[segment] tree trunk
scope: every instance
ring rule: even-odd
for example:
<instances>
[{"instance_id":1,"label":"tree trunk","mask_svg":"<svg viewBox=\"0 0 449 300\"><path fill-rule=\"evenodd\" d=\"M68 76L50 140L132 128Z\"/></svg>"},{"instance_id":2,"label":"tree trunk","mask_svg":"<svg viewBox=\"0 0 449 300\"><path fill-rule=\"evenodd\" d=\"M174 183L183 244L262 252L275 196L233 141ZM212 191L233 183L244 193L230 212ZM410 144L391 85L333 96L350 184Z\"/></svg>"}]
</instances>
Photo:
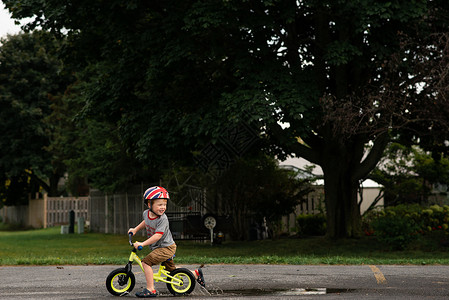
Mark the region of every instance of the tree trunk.
<instances>
[{"instance_id":1,"label":"tree trunk","mask_svg":"<svg viewBox=\"0 0 449 300\"><path fill-rule=\"evenodd\" d=\"M357 238L362 236L360 209L358 203L358 196L359 180L365 179L375 166L382 156L384 150L389 140L388 134L386 133L377 137L374 141L374 145L363 160L365 144L367 142L362 138L353 138L344 142L340 141L333 143L328 143L322 147L319 163L323 170L325 185L325 202L327 218L327 236L330 238Z\"/></svg>"},{"instance_id":2,"label":"tree trunk","mask_svg":"<svg viewBox=\"0 0 449 300\"><path fill-rule=\"evenodd\" d=\"M357 199L358 185L359 180L365 179L378 163L389 140L388 132L377 135L373 142L374 144L368 153L365 153L365 144L370 140L366 137L362 136L354 136L350 138L342 140L330 138L330 135L323 139L313 136L306 139L307 146L299 143L291 147L297 157L302 157L313 163L321 166L324 174L325 192L325 203L327 218L327 236L330 238L355 238L360 237L362 233L361 226L361 217Z\"/></svg>"},{"instance_id":3,"label":"tree trunk","mask_svg":"<svg viewBox=\"0 0 449 300\"><path fill-rule=\"evenodd\" d=\"M357 200L358 183L351 180L350 171L344 164L338 163L323 166L325 186L325 203L327 215L327 236L330 238L360 237L362 233L361 228L361 217Z\"/></svg>"}]
</instances>

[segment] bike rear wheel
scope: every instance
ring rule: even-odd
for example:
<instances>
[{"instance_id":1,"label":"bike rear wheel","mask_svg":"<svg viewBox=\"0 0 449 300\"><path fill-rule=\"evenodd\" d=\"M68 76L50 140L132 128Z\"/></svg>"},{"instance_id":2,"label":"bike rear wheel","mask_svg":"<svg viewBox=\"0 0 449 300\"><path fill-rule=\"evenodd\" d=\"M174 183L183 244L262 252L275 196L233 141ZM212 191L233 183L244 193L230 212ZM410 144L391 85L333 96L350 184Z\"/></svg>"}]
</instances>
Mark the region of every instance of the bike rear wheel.
<instances>
[{"instance_id":1,"label":"bike rear wheel","mask_svg":"<svg viewBox=\"0 0 449 300\"><path fill-rule=\"evenodd\" d=\"M120 268L111 272L108 276L106 280L106 285L107 289L112 295L117 296L121 296L130 293L134 287L136 282L134 274L131 271L129 274L129 278L125 282L127 274L125 268Z\"/></svg>"},{"instance_id":2,"label":"bike rear wheel","mask_svg":"<svg viewBox=\"0 0 449 300\"><path fill-rule=\"evenodd\" d=\"M167 278L167 280L170 280L170 283L167 283L167 287L171 294L176 296L183 295L188 295L194 290L195 286L195 278L191 271L187 269L183 268L179 268L170 272L170 275L176 279Z\"/></svg>"}]
</instances>

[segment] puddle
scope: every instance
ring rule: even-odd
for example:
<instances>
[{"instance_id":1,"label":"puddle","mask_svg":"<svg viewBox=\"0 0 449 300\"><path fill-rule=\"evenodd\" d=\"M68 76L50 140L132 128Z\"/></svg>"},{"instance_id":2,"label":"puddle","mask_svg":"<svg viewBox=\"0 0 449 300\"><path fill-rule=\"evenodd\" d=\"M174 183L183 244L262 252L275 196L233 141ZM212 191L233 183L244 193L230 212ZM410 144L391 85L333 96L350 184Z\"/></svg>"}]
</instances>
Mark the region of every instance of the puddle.
<instances>
[{"instance_id":1,"label":"puddle","mask_svg":"<svg viewBox=\"0 0 449 300\"><path fill-rule=\"evenodd\" d=\"M327 294L327 289L325 288L309 288L307 289L303 288L299 288L297 289L293 289L285 291L280 291L273 294L278 295L283 295L287 296L294 295L322 295Z\"/></svg>"},{"instance_id":2,"label":"puddle","mask_svg":"<svg viewBox=\"0 0 449 300\"><path fill-rule=\"evenodd\" d=\"M206 288L201 287L200 289L196 289L192 296L204 296L208 297L221 296L265 296L276 296L280 297L285 296L294 296L317 295L336 294L349 293L355 291L355 289L322 288L305 288L283 289L253 289L223 290L217 286L210 285ZM159 292L159 296L165 297L172 296L169 292Z\"/></svg>"},{"instance_id":3,"label":"puddle","mask_svg":"<svg viewBox=\"0 0 449 300\"><path fill-rule=\"evenodd\" d=\"M200 286L200 290L202 294L208 296L212 296L212 293L219 294L218 289L217 292L215 289L211 289L210 291L204 287ZM223 293L221 289L220 288L221 293L220 294L222 294Z\"/></svg>"}]
</instances>

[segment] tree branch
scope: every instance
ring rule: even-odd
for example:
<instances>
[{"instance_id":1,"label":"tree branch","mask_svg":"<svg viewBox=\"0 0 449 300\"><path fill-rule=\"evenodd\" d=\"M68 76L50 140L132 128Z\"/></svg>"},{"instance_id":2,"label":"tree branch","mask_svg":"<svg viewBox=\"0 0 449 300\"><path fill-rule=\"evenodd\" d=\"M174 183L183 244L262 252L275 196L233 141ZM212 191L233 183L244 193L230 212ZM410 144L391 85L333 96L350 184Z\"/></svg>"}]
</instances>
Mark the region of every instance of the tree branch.
<instances>
[{"instance_id":1,"label":"tree branch","mask_svg":"<svg viewBox=\"0 0 449 300\"><path fill-rule=\"evenodd\" d=\"M37 176L34 172L30 171L31 172L27 172L28 175L40 185L43 189L49 193L50 193L50 187L47 183Z\"/></svg>"},{"instance_id":2,"label":"tree branch","mask_svg":"<svg viewBox=\"0 0 449 300\"><path fill-rule=\"evenodd\" d=\"M390 137L387 131L379 135L374 141L374 144L368 155L366 157L361 163L358 168L355 169L352 178L353 181L366 178L366 177L374 168L377 164L382 156L384 151L390 140Z\"/></svg>"},{"instance_id":3,"label":"tree branch","mask_svg":"<svg viewBox=\"0 0 449 300\"><path fill-rule=\"evenodd\" d=\"M319 152L305 145L300 143L299 141L289 137L286 130L282 129L282 128L278 123L270 125L270 131L272 132L273 138L279 141L279 144L283 146L287 153L294 153L297 157L301 157L315 164L320 164L319 157Z\"/></svg>"}]
</instances>

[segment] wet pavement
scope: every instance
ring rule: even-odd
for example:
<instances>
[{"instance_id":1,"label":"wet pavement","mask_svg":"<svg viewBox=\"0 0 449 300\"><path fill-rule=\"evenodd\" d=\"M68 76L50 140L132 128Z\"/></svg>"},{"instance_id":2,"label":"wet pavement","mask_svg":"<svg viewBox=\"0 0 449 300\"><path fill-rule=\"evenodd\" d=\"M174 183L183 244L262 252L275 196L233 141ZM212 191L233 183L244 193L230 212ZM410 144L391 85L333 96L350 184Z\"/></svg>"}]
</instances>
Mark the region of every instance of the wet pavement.
<instances>
[{"instance_id":1,"label":"wet pavement","mask_svg":"<svg viewBox=\"0 0 449 300\"><path fill-rule=\"evenodd\" d=\"M182 298L189 299L327 299L449 299L449 266L429 266L361 265L357 266L301 265L208 265L203 268L207 289L203 289L198 284L192 294ZM103 265L105 266L38 266L0 267L0 299L118 299L107 292L105 285L105 280L110 271L123 266ZM137 265L133 269L136 279L136 285L133 291L123 298L136 298L134 294L145 286L144 275ZM167 289L165 283L155 283L161 298L173 297ZM193 270L196 266L179 265Z\"/></svg>"}]
</instances>

